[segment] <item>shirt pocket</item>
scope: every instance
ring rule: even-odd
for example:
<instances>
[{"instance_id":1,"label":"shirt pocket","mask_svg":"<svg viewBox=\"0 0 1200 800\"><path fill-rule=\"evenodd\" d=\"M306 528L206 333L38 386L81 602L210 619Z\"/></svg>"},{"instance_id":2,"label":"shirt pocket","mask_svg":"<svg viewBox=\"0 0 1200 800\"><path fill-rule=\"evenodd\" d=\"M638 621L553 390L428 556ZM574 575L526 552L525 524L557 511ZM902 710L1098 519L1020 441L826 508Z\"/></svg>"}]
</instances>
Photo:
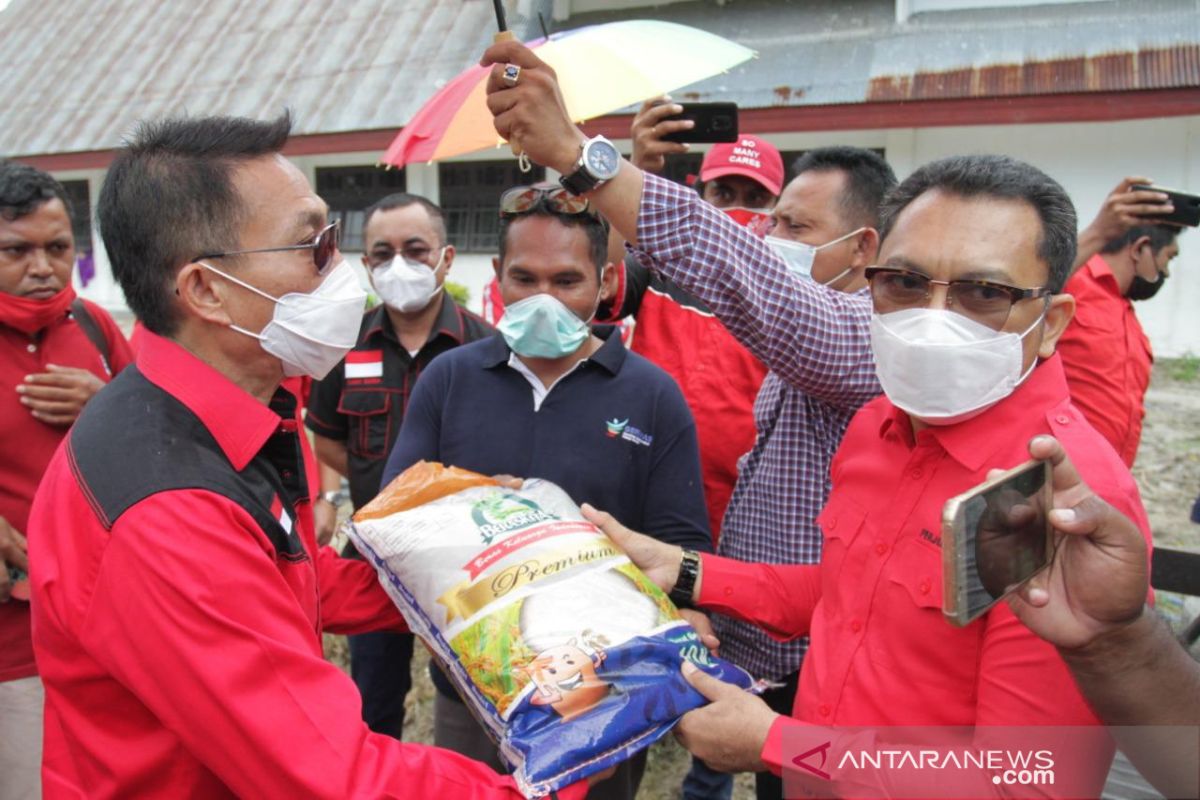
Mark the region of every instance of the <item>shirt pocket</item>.
<instances>
[{"instance_id":1,"label":"shirt pocket","mask_svg":"<svg viewBox=\"0 0 1200 800\"><path fill-rule=\"evenodd\" d=\"M983 622L978 621L964 628L953 627L946 619L942 610L942 553L912 538L898 543L881 576L874 604L869 635L866 642L868 657L897 677L902 684L923 685L935 684L957 697L974 697Z\"/></svg>"},{"instance_id":2,"label":"shirt pocket","mask_svg":"<svg viewBox=\"0 0 1200 800\"><path fill-rule=\"evenodd\" d=\"M823 585L822 600L829 612L835 614L840 613L839 600L842 596L838 588L848 565L852 568L846 575L850 578L861 570L860 556L852 547L865 528L866 512L845 496L835 491L818 516L816 521L822 532L821 572Z\"/></svg>"},{"instance_id":3,"label":"shirt pocket","mask_svg":"<svg viewBox=\"0 0 1200 800\"><path fill-rule=\"evenodd\" d=\"M347 448L350 453L359 457L374 459L386 457L390 438L392 392L383 390L357 390L344 392L337 410L348 418L348 429Z\"/></svg>"}]
</instances>

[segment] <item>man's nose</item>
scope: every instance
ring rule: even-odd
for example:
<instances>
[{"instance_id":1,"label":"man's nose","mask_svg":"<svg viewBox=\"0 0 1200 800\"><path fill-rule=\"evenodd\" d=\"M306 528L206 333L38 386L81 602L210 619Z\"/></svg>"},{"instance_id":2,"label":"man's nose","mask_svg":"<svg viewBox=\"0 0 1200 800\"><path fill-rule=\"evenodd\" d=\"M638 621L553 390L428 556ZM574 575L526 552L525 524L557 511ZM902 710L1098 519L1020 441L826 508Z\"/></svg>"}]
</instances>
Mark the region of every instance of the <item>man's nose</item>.
<instances>
[{"instance_id":1,"label":"man's nose","mask_svg":"<svg viewBox=\"0 0 1200 800\"><path fill-rule=\"evenodd\" d=\"M30 276L39 277L48 277L54 274L46 249L42 247L32 247L29 252L30 262L26 271Z\"/></svg>"}]
</instances>

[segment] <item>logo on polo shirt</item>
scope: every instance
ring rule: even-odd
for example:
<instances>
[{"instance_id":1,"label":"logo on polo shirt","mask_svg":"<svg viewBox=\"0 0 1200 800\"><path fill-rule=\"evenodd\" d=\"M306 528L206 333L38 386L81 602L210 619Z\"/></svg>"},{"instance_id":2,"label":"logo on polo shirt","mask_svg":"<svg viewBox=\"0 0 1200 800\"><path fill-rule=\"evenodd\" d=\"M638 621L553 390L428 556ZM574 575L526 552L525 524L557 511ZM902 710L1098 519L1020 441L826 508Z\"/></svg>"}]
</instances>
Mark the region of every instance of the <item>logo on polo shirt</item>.
<instances>
[{"instance_id":1,"label":"logo on polo shirt","mask_svg":"<svg viewBox=\"0 0 1200 800\"><path fill-rule=\"evenodd\" d=\"M619 438L637 445L650 447L654 437L629 424L629 419L622 421L615 419L605 422L607 438Z\"/></svg>"}]
</instances>

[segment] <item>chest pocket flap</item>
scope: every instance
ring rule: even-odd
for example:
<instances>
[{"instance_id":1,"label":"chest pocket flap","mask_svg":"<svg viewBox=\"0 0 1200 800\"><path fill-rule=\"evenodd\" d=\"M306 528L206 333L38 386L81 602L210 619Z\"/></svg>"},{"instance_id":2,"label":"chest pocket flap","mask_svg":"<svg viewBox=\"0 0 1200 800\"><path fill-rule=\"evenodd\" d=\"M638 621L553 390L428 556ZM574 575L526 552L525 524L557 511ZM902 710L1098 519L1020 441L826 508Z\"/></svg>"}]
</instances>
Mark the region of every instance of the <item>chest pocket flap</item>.
<instances>
[{"instance_id":1,"label":"chest pocket flap","mask_svg":"<svg viewBox=\"0 0 1200 800\"><path fill-rule=\"evenodd\" d=\"M347 449L354 455L373 459L386 457L390 442L392 392L380 389L348 391L344 392L338 406L338 412L346 415L348 423Z\"/></svg>"}]
</instances>

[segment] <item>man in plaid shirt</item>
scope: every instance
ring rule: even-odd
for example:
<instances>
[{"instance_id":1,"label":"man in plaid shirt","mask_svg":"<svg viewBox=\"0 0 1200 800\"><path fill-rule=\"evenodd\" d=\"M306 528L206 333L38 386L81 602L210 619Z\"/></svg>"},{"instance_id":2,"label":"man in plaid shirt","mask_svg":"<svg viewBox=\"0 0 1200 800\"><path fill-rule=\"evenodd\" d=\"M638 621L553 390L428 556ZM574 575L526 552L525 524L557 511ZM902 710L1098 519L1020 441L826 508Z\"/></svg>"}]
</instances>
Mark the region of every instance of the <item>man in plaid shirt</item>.
<instances>
[{"instance_id":1,"label":"man in plaid shirt","mask_svg":"<svg viewBox=\"0 0 1200 800\"><path fill-rule=\"evenodd\" d=\"M784 190L773 213L771 237L821 248L812 254L811 279L713 222L719 215L701 207L687 191L647 174L638 223L638 251L649 265L705 301L730 332L770 369L755 402L756 442L739 462L737 483L725 514L718 554L749 562L819 563L823 536L814 522L830 491L829 467L851 417L860 406L880 393L869 345L868 326L871 308L862 269L874 263L878 245L878 206L884 192L896 183L892 171L876 153L844 146L811 151L795 163L796 176ZM791 642L777 642L755 626L718 616L713 619L723 655L753 673L781 683L763 696L779 713L790 713L796 693L800 664L808 644L807 637ZM758 798L781 798L782 782L768 771L756 774ZM774 247L797 268L810 255L777 242Z\"/></svg>"}]
</instances>

